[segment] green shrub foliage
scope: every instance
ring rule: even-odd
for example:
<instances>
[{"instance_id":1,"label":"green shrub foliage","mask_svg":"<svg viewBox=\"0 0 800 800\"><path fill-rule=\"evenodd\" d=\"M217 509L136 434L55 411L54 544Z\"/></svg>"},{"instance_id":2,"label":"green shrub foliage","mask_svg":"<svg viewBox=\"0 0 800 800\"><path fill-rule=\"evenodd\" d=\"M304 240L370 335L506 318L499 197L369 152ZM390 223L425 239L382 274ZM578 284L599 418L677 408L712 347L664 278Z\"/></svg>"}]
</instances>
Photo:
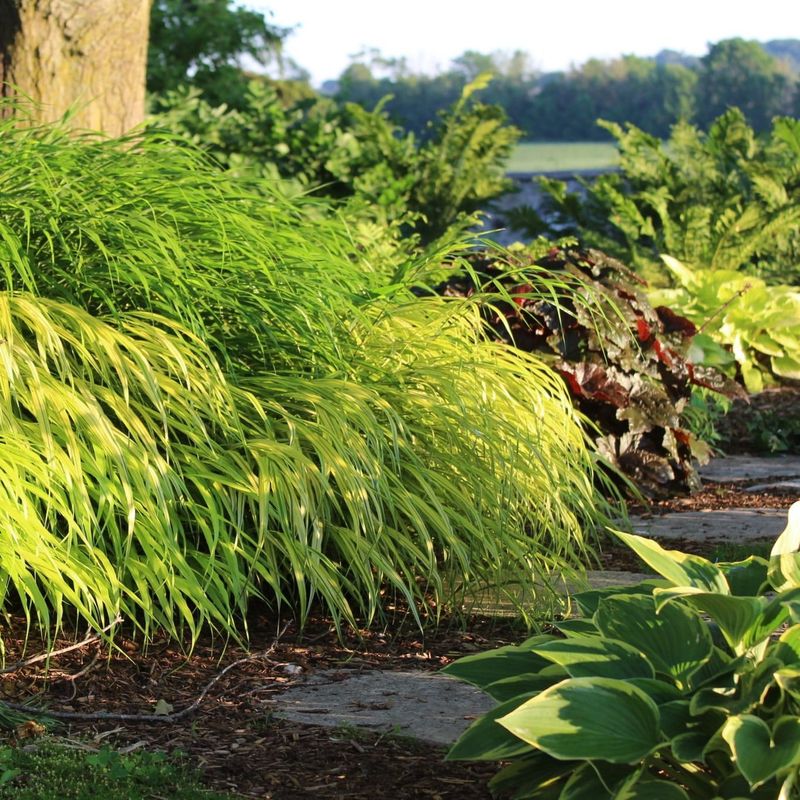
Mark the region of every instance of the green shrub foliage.
<instances>
[{"instance_id":1,"label":"green shrub foliage","mask_svg":"<svg viewBox=\"0 0 800 800\"><path fill-rule=\"evenodd\" d=\"M585 193L570 193L563 182L543 178L541 182L549 197L548 217L558 232L578 235L585 243L605 249L653 278L670 281L660 261L660 254L668 254L692 267L716 270L737 270L779 283L800 283L800 120L777 117L769 134L758 138L737 109L731 109L714 121L707 134L684 122L675 126L667 143L631 125L603 124L616 138L620 151L620 170L600 177L585 187Z\"/></svg>"},{"instance_id":2,"label":"green shrub foliage","mask_svg":"<svg viewBox=\"0 0 800 800\"><path fill-rule=\"evenodd\" d=\"M681 415L695 387L704 387L731 397L744 394L739 386L714 369L693 364L687 357L696 329L690 321L664 306L653 308L646 298L644 282L618 261L597 250L584 250L571 246L554 247L536 259L534 250L517 250L508 264L489 252L471 259L471 275L451 278L437 288L442 294L469 296L477 283L488 294L484 313L493 336L546 359L564 380L576 407L595 425L596 444L604 457L651 497L696 489L697 481L693 458L707 456L707 448L681 426ZM552 285L554 277L564 288L548 294L541 284ZM494 289L494 302L488 302L489 290Z\"/></svg>"},{"instance_id":3,"label":"green shrub foliage","mask_svg":"<svg viewBox=\"0 0 800 800\"><path fill-rule=\"evenodd\" d=\"M475 102L473 95L489 81L485 76L464 87L460 99L431 123L428 137L420 141L391 122L380 104L369 111L354 103L339 105L326 98L307 98L285 105L274 86L253 80L240 107L212 106L195 90L173 91L154 99L154 125L191 138L223 167L236 173L283 180L286 192L302 191L345 201L369 219L401 225L403 236L418 235L425 243L445 234L450 228L463 229L474 223L474 214L509 187L503 169L520 132L506 124L500 108Z\"/></svg>"},{"instance_id":4,"label":"green shrub foliage","mask_svg":"<svg viewBox=\"0 0 800 800\"><path fill-rule=\"evenodd\" d=\"M462 658L444 669L447 673L478 686L498 701L498 707L471 725L449 752L450 759L507 761L490 785L495 794L516 799L590 797L597 800L629 798L790 800L800 796L800 612L800 502L791 508L787 528L774 545L769 560L753 556L741 562L714 564L698 556L664 550L654 541L630 534L616 534L661 577L632 587L589 591L576 597L583 616L554 623L555 633L535 636L524 643Z\"/></svg>"},{"instance_id":5,"label":"green shrub foliage","mask_svg":"<svg viewBox=\"0 0 800 800\"><path fill-rule=\"evenodd\" d=\"M194 637L204 625L241 636L248 603L256 597L305 618L314 604L329 611L337 623L374 619L389 598L418 614L427 604L457 603L460 592L476 583L495 584L504 570L534 572L547 584L549 574L581 570L602 505L593 487L593 458L562 386L542 361L483 339L481 316L470 302L415 298L406 283L439 265L440 250L388 265L351 219L312 199L287 200L267 186L221 172L184 143L152 134L109 140L19 124L9 117L0 128L0 458L4 478L0 492L0 608L19 609L50 633L68 610L100 627L120 613L149 634L157 627Z\"/></svg>"}]
</instances>

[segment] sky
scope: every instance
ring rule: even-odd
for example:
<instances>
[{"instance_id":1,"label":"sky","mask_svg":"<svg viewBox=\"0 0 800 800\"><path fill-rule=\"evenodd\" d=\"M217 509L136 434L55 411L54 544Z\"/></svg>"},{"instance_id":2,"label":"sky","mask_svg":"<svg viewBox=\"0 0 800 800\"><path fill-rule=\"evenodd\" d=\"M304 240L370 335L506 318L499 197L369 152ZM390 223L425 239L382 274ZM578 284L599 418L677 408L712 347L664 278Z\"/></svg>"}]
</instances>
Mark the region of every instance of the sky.
<instances>
[{"instance_id":1,"label":"sky","mask_svg":"<svg viewBox=\"0 0 800 800\"><path fill-rule=\"evenodd\" d=\"M523 50L531 55L533 66L542 71L564 70L594 57L607 59L626 54L650 56L665 48L703 56L709 42L735 37L763 41L786 38L800 38L800 2L796 0L728 0L547 0L312 0L243 0L242 5L268 14L269 21L280 26L297 26L284 46L287 55L311 73L312 84L319 86L324 80L337 78L350 62L350 56L369 48L378 48L386 57L406 57L413 71L432 72L447 68L451 60L468 49L483 52Z\"/></svg>"}]
</instances>

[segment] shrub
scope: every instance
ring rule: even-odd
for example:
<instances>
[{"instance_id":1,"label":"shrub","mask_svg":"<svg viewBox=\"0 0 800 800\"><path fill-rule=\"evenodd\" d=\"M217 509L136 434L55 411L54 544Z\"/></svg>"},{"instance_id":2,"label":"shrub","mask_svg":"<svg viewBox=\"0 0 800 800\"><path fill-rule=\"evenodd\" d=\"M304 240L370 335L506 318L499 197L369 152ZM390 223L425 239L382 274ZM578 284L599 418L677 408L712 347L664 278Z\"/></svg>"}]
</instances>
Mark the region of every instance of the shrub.
<instances>
[{"instance_id":1,"label":"shrub","mask_svg":"<svg viewBox=\"0 0 800 800\"><path fill-rule=\"evenodd\" d=\"M462 590L519 569L542 577L581 569L590 548L590 531L603 515L603 502L593 488L594 460L562 387L541 361L482 340L482 321L472 304L432 297L420 302L406 283L439 264L437 252L386 265L370 242L358 240L349 219L316 200L290 200L215 169L185 143L150 134L115 141L69 135L58 127L27 128L0 122L0 413L3 419L0 515L4 529L0 601L6 611L19 603L28 617L49 631L70 608L97 626L122 613L149 635L156 626L195 637L204 624L243 637L244 615L253 597L293 611L303 620L316 603L340 622L371 621L389 597L402 599L421 623L427 604L457 603Z\"/></svg>"},{"instance_id":2,"label":"shrub","mask_svg":"<svg viewBox=\"0 0 800 800\"><path fill-rule=\"evenodd\" d=\"M800 586L800 502L791 508L787 528L775 543L769 560L752 556L741 562L714 564L700 557L662 549L656 542L632 534L616 534L662 577L623 589L594 590L575 597L584 616L554 623L555 633L535 636L522 644L462 658L444 671L478 686L500 702L494 710L473 724L448 753L451 759L510 761L490 782L494 793L515 798L716 798L786 799L798 797L800 765L800 620L797 609Z\"/></svg>"},{"instance_id":3,"label":"shrub","mask_svg":"<svg viewBox=\"0 0 800 800\"><path fill-rule=\"evenodd\" d=\"M646 298L644 282L618 261L597 250L583 250L570 245L551 248L547 245L515 250L506 261L499 253L488 252L471 258L471 274L451 277L437 289L448 296L470 296L477 284L484 289L484 313L494 337L512 343L516 348L542 356L564 380L577 409L593 423L596 446L609 463L629 477L640 490L652 496L691 490L699 485L692 459L706 457L709 448L682 427L682 416L694 388L705 387L719 395L735 396L744 394L739 386L711 368L696 366L687 358L696 330L692 323L664 306L653 308ZM559 278L559 287L547 293L555 278Z\"/></svg>"},{"instance_id":4,"label":"shrub","mask_svg":"<svg viewBox=\"0 0 800 800\"><path fill-rule=\"evenodd\" d=\"M257 175L273 182L280 177L289 193L302 190L348 203L362 217L401 226L403 236L418 236L426 243L444 235L451 229L464 230L475 222L475 213L508 188L503 169L520 132L506 124L503 112L497 107L474 102L473 94L485 86L489 78L483 77L465 87L459 100L430 123L430 135L423 143L391 123L380 102L371 112L352 102L341 106L326 98L304 99L287 107L273 88L263 82L252 81L242 108L212 107L194 90L175 91L154 99L153 125L190 138L222 167L240 174Z\"/></svg>"},{"instance_id":5,"label":"shrub","mask_svg":"<svg viewBox=\"0 0 800 800\"><path fill-rule=\"evenodd\" d=\"M658 257L664 252L694 267L712 270L732 270L764 278L768 283L798 283L800 273L800 120L777 118L769 136L757 137L738 109L731 109L716 120L706 135L687 123L676 124L667 143L634 127L601 122L616 138L620 151L620 172L603 175L586 186L585 194L568 192L564 183L543 178L542 183L550 198L549 216L556 231L575 235L591 246L599 247L639 269L657 285L668 281Z\"/></svg>"}]
</instances>

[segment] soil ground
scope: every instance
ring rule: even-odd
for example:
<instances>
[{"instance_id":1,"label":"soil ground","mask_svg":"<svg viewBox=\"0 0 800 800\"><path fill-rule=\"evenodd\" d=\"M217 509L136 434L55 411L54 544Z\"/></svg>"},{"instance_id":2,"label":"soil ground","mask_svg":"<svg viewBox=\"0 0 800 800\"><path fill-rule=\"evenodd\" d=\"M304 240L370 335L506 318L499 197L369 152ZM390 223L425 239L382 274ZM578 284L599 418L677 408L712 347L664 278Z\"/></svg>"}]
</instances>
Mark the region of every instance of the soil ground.
<instances>
[{"instance_id":1,"label":"soil ground","mask_svg":"<svg viewBox=\"0 0 800 800\"><path fill-rule=\"evenodd\" d=\"M249 652L224 641L202 640L189 656L174 643L156 641L144 652L134 640L119 636L117 649L110 651L95 642L53 658L46 669L39 663L0 675L0 699L19 702L34 697L52 710L76 714L114 714L106 719L64 720L56 734L94 744L179 752L202 771L207 786L262 800L424 798L431 800L488 800L487 782L496 766L443 762L444 750L391 735L295 724L271 717L265 699L320 669L437 670L461 655L519 641L526 633L507 618L477 618L423 634L399 619L382 630L348 632L341 641L329 619L312 619L301 635L292 624L283 630L280 620L256 613L251 621ZM688 510L740 508L788 508L797 497L792 492L745 492L751 481L734 485L709 483L698 494L631 508L631 513L657 514ZM11 620L2 632L6 647L5 664L12 665L35 651L32 640L24 653L25 628L21 620ZM641 566L628 550L607 542L601 556L603 569L639 571ZM175 722L127 719L124 715L152 715L158 701L170 704L176 713L195 702L208 689L196 711ZM711 545L688 541L670 541L671 547L708 556ZM82 637L54 642L55 650ZM732 429L743 432L747 425L731 420Z\"/></svg>"}]
</instances>

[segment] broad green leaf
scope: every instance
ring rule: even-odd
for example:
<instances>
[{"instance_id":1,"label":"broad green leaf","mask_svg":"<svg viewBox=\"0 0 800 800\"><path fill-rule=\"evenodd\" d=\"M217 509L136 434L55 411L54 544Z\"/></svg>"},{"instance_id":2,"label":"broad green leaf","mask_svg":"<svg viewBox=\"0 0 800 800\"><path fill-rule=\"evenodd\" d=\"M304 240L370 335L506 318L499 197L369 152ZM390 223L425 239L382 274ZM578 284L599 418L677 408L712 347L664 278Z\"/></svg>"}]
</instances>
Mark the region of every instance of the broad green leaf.
<instances>
[{"instance_id":1,"label":"broad green leaf","mask_svg":"<svg viewBox=\"0 0 800 800\"><path fill-rule=\"evenodd\" d=\"M681 684L685 686L694 672L701 668L713 652L713 643L707 625L694 610L678 604L668 604L656 614L654 598L640 595L610 597L602 600L594 618L595 623L605 636L623 641L641 651L657 671L670 675Z\"/></svg>"},{"instance_id":2,"label":"broad green leaf","mask_svg":"<svg viewBox=\"0 0 800 800\"><path fill-rule=\"evenodd\" d=\"M567 672L562 669L553 670L547 668L537 673L526 673L502 679L487 685L482 689L496 701L501 702L515 698L521 695L541 691L558 682L568 676Z\"/></svg>"},{"instance_id":3,"label":"broad green leaf","mask_svg":"<svg viewBox=\"0 0 800 800\"><path fill-rule=\"evenodd\" d=\"M787 611L782 607L771 604L764 597L740 597L680 588L655 591L656 607L660 610L668 603L679 599L711 617L715 621L729 646L738 655L743 653L766 638L784 622L788 615Z\"/></svg>"},{"instance_id":4,"label":"broad green leaf","mask_svg":"<svg viewBox=\"0 0 800 800\"><path fill-rule=\"evenodd\" d=\"M571 678L596 676L614 678L654 678L653 666L637 649L621 641L599 636L573 636L565 640L555 640L536 647L535 652L565 668Z\"/></svg>"},{"instance_id":5,"label":"broad green leaf","mask_svg":"<svg viewBox=\"0 0 800 800\"><path fill-rule=\"evenodd\" d=\"M575 594L573 598L578 604L583 612L588 615L594 615L600 602L603 598L618 595L637 594L651 594L656 587L662 587L667 585L662 579L649 579L636 584L617 587L611 587L603 589L594 589Z\"/></svg>"},{"instance_id":6,"label":"broad green leaf","mask_svg":"<svg viewBox=\"0 0 800 800\"><path fill-rule=\"evenodd\" d=\"M689 700L682 699L665 703L659 705L660 728L666 739L672 740L676 736L685 731L692 721Z\"/></svg>"},{"instance_id":7,"label":"broad green leaf","mask_svg":"<svg viewBox=\"0 0 800 800\"><path fill-rule=\"evenodd\" d=\"M613 800L690 800L689 796L683 788L675 783L648 776L641 778L634 783L617 791Z\"/></svg>"},{"instance_id":8,"label":"broad green leaf","mask_svg":"<svg viewBox=\"0 0 800 800\"><path fill-rule=\"evenodd\" d=\"M554 621L553 626L557 628L563 635L569 638L575 636L597 635L598 631L591 619L583 618L577 618L573 619Z\"/></svg>"},{"instance_id":9,"label":"broad green leaf","mask_svg":"<svg viewBox=\"0 0 800 800\"><path fill-rule=\"evenodd\" d=\"M702 666L693 672L690 677L689 685L694 691L705 685L717 686L723 681L731 681L732 677L745 661L745 656L733 657L716 645L709 658L704 662Z\"/></svg>"},{"instance_id":10,"label":"broad green leaf","mask_svg":"<svg viewBox=\"0 0 800 800\"><path fill-rule=\"evenodd\" d=\"M784 717L776 721L772 729L761 719L752 715L741 715L728 719L721 734L730 747L739 770L749 782L751 788L755 788L792 767L800 764L800 717Z\"/></svg>"},{"instance_id":11,"label":"broad green leaf","mask_svg":"<svg viewBox=\"0 0 800 800\"><path fill-rule=\"evenodd\" d=\"M527 701L521 706L497 721L521 739L555 757L566 760L581 759L598 759L615 763L635 763L654 750L663 741L658 728L658 708L646 694L628 682L605 678L572 678L559 683Z\"/></svg>"},{"instance_id":12,"label":"broad green leaf","mask_svg":"<svg viewBox=\"0 0 800 800\"><path fill-rule=\"evenodd\" d=\"M441 672L470 683L482 689L502 679L529 673L536 673L542 668L548 666L551 662L535 654L533 650L537 643L543 643L556 638L547 634L526 641L526 649L510 645L463 657L445 667Z\"/></svg>"},{"instance_id":13,"label":"broad green leaf","mask_svg":"<svg viewBox=\"0 0 800 800\"><path fill-rule=\"evenodd\" d=\"M788 666L800 664L800 624L794 624L782 633L772 650L771 654Z\"/></svg>"},{"instance_id":14,"label":"broad green leaf","mask_svg":"<svg viewBox=\"0 0 800 800\"><path fill-rule=\"evenodd\" d=\"M800 700L800 668L794 667L785 667L774 671L774 677L775 681L782 690L790 695L796 700Z\"/></svg>"},{"instance_id":15,"label":"broad green leaf","mask_svg":"<svg viewBox=\"0 0 800 800\"><path fill-rule=\"evenodd\" d=\"M581 762L557 760L540 751L534 751L515 760L495 775L489 782L489 788L493 794L514 800L523 800L527 798L537 798L537 800L558 800L565 780L577 769L581 767Z\"/></svg>"},{"instance_id":16,"label":"broad green leaf","mask_svg":"<svg viewBox=\"0 0 800 800\"><path fill-rule=\"evenodd\" d=\"M674 736L670 741L670 747L677 760L687 763L698 762L702 762L709 742L709 738L707 734L697 731L691 731Z\"/></svg>"},{"instance_id":17,"label":"broad green leaf","mask_svg":"<svg viewBox=\"0 0 800 800\"><path fill-rule=\"evenodd\" d=\"M723 573L730 589L730 593L735 596L759 596L762 592L768 578L768 568L769 562L765 559L758 556L751 556L744 560L737 562L722 562L717 565Z\"/></svg>"},{"instance_id":18,"label":"broad green leaf","mask_svg":"<svg viewBox=\"0 0 800 800\"><path fill-rule=\"evenodd\" d=\"M728 595L730 591L722 570L711 562L701 557L663 548L655 541L642 536L615 531L611 531L619 538L653 569L676 586L684 586Z\"/></svg>"},{"instance_id":19,"label":"broad green leaf","mask_svg":"<svg viewBox=\"0 0 800 800\"><path fill-rule=\"evenodd\" d=\"M664 680L644 678L636 678L629 680L630 684L640 689L646 694L659 706L673 701L680 700L683 696L679 689L671 682Z\"/></svg>"},{"instance_id":20,"label":"broad green leaf","mask_svg":"<svg viewBox=\"0 0 800 800\"><path fill-rule=\"evenodd\" d=\"M612 789L619 779L620 766L598 762L590 762L575 770L566 782L558 800L613 800L616 795Z\"/></svg>"},{"instance_id":21,"label":"broad green leaf","mask_svg":"<svg viewBox=\"0 0 800 800\"><path fill-rule=\"evenodd\" d=\"M446 756L446 760L503 760L519 757L530 751L530 745L522 741L496 721L517 708L526 700L536 695L530 694L518 697L500 704L482 716L468 727L451 747Z\"/></svg>"},{"instance_id":22,"label":"broad green leaf","mask_svg":"<svg viewBox=\"0 0 800 800\"><path fill-rule=\"evenodd\" d=\"M769 565L769 580L772 586L778 591L782 591L795 588L800 588L800 542L800 500L791 506L788 513L787 525L776 541L771 551Z\"/></svg>"}]
</instances>

